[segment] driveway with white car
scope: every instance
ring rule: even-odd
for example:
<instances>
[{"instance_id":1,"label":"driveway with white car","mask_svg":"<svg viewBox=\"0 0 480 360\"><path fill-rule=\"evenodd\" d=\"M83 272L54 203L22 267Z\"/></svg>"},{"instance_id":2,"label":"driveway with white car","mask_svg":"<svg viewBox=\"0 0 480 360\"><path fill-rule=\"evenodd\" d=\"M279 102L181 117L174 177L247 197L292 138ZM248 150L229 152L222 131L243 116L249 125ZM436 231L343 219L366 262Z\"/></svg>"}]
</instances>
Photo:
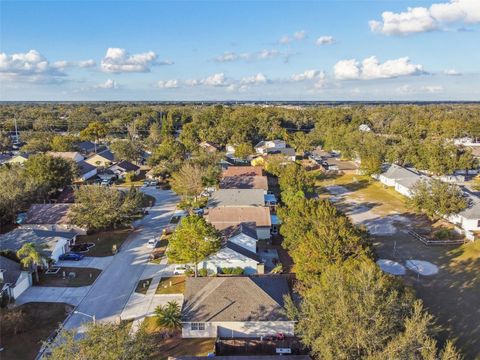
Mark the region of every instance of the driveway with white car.
<instances>
[{"instance_id":1,"label":"driveway with white car","mask_svg":"<svg viewBox=\"0 0 480 360\"><path fill-rule=\"evenodd\" d=\"M76 309L80 312L95 316L98 321L116 321L120 320L120 315L146 267L151 250L147 245L148 240L160 235L174 213L178 198L172 191L162 190L146 187L141 190L156 199L155 205L149 209L149 214L134 224L136 229L127 239L119 252L106 267ZM92 319L79 314L74 314L65 322L65 328L70 329L79 327L84 323Z\"/></svg>"}]
</instances>

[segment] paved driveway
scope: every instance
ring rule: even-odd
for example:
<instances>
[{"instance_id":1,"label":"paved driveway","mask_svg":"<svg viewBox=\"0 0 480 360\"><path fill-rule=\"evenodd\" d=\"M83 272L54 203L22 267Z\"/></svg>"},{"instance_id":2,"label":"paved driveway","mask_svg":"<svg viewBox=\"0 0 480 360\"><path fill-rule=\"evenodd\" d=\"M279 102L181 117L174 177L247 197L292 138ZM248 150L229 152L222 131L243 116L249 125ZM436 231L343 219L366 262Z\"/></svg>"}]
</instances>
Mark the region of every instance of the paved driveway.
<instances>
[{"instance_id":1,"label":"paved driveway","mask_svg":"<svg viewBox=\"0 0 480 360\"><path fill-rule=\"evenodd\" d=\"M107 257L86 257L81 260L77 261L66 261L60 260L55 264L56 266L69 267L90 268L94 268L98 269L103 270L112 262L114 256L109 256Z\"/></svg>"},{"instance_id":2,"label":"paved driveway","mask_svg":"<svg viewBox=\"0 0 480 360\"><path fill-rule=\"evenodd\" d=\"M33 286L26 290L20 297L16 299L15 304L18 305L31 302L55 302L71 304L75 306L78 305L88 292L92 286L76 287L53 287Z\"/></svg>"},{"instance_id":3,"label":"paved driveway","mask_svg":"<svg viewBox=\"0 0 480 360\"><path fill-rule=\"evenodd\" d=\"M135 223L136 230L130 235L122 246L122 250L115 256L111 262L101 274L76 310L91 315L95 314L97 321L118 321L124 307L130 295L134 290L146 266L151 249L146 246L147 241L154 236L161 234L162 229L167 225L175 209L178 198L172 191L160 190L152 188L144 188L144 192L156 198L156 205L149 209L149 214ZM70 329L79 327L90 318L77 314L73 314L65 324L65 328Z\"/></svg>"}]
</instances>

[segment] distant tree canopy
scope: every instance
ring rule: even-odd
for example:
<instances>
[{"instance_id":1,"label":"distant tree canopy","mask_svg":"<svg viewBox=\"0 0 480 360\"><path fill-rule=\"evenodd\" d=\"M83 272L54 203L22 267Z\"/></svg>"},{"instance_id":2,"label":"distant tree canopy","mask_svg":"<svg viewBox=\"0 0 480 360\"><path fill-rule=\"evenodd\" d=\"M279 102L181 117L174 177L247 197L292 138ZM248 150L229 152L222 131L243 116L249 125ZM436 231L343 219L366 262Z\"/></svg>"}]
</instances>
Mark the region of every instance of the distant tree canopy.
<instances>
[{"instance_id":1,"label":"distant tree canopy","mask_svg":"<svg viewBox=\"0 0 480 360\"><path fill-rule=\"evenodd\" d=\"M67 185L70 185L78 172L77 166L73 161L64 159L59 157L55 157L45 154L37 154L29 157L25 164L26 174L34 181L43 185L50 191L54 191Z\"/></svg>"}]
</instances>

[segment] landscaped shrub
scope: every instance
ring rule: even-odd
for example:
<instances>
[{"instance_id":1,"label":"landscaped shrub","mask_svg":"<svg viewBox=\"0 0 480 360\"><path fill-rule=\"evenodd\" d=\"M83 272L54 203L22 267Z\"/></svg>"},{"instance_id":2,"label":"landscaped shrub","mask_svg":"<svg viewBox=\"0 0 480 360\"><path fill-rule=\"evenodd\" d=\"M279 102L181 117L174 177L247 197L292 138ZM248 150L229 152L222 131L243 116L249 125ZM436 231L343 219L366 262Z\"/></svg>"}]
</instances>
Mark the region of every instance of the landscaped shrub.
<instances>
[{"instance_id":1,"label":"landscaped shrub","mask_svg":"<svg viewBox=\"0 0 480 360\"><path fill-rule=\"evenodd\" d=\"M455 237L455 234L451 234L453 233L449 230L447 229L441 229L443 230L436 231L434 234L434 238L438 240L449 240Z\"/></svg>"},{"instance_id":2,"label":"landscaped shrub","mask_svg":"<svg viewBox=\"0 0 480 360\"><path fill-rule=\"evenodd\" d=\"M189 277L193 276L195 272L194 271L193 269L186 269L184 275L185 273L185 276Z\"/></svg>"},{"instance_id":3,"label":"landscaped shrub","mask_svg":"<svg viewBox=\"0 0 480 360\"><path fill-rule=\"evenodd\" d=\"M204 268L203 268L198 271L198 275L201 277L205 277L208 276L208 270Z\"/></svg>"},{"instance_id":4,"label":"landscaped shrub","mask_svg":"<svg viewBox=\"0 0 480 360\"><path fill-rule=\"evenodd\" d=\"M223 274L234 275L239 275L243 274L243 269L240 267L224 267L221 269Z\"/></svg>"}]
</instances>

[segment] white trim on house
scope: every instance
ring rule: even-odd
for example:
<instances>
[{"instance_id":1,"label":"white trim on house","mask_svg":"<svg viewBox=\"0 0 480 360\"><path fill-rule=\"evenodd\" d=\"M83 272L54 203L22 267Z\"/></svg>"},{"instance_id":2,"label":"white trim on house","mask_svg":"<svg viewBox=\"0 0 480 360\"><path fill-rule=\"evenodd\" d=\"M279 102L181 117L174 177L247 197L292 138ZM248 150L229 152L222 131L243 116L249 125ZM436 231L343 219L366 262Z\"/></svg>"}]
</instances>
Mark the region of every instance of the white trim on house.
<instances>
[{"instance_id":1,"label":"white trim on house","mask_svg":"<svg viewBox=\"0 0 480 360\"><path fill-rule=\"evenodd\" d=\"M259 337L263 336L274 335L278 333L282 333L286 336L294 336L294 328L295 322L291 321L257 321L229 322L226 321L222 322L212 322L196 323L184 322L182 325L182 338L214 338L218 337L229 338L236 338ZM204 329L202 330L197 330L199 324L203 324L199 327ZM192 324L194 324L194 329L192 329Z\"/></svg>"}]
</instances>

